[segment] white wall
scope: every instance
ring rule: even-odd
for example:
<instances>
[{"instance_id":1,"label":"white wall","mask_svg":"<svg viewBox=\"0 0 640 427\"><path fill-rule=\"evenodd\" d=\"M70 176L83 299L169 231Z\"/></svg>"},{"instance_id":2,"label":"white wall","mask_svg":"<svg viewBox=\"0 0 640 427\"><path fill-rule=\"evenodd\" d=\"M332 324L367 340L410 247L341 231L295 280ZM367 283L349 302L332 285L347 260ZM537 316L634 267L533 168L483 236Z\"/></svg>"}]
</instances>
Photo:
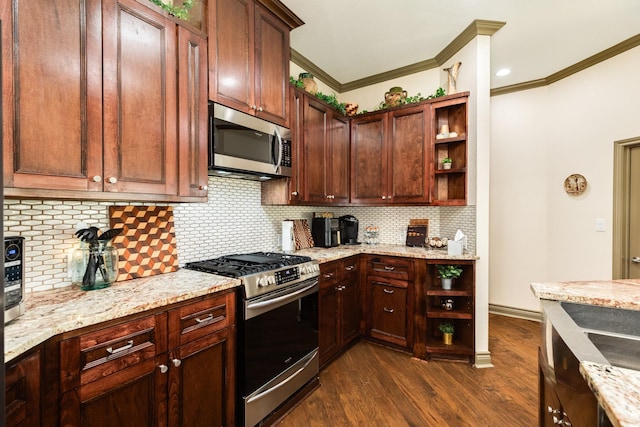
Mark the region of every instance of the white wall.
<instances>
[{"instance_id":1,"label":"white wall","mask_svg":"<svg viewBox=\"0 0 640 427\"><path fill-rule=\"evenodd\" d=\"M490 303L528 310L539 310L538 300L531 294L529 284L534 281L610 279L612 274L612 239L613 155L614 141L640 136L640 73L640 48L635 48L547 87L493 97L491 103L491 233ZM563 189L564 178L573 173L581 173L589 182L587 190L582 196L568 196ZM606 220L606 232L595 232L596 217Z\"/></svg>"}]
</instances>

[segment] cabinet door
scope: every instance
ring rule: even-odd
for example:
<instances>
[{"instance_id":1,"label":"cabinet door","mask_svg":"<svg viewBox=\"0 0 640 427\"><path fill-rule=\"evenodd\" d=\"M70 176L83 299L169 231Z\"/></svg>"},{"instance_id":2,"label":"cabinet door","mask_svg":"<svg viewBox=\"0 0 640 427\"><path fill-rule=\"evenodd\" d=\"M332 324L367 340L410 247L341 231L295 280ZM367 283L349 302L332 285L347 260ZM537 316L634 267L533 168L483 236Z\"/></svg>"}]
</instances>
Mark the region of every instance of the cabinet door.
<instances>
[{"instance_id":1,"label":"cabinet door","mask_svg":"<svg viewBox=\"0 0 640 427\"><path fill-rule=\"evenodd\" d=\"M104 191L156 194L177 194L177 164L176 57L176 26L174 22L134 0L103 0L104 110Z\"/></svg>"},{"instance_id":2,"label":"cabinet door","mask_svg":"<svg viewBox=\"0 0 640 427\"><path fill-rule=\"evenodd\" d=\"M0 7L0 18L3 22L2 31L2 60L4 160L4 185L8 187L67 190L102 191L102 41L100 0L83 0L72 2L61 0L53 0L44 2L5 0Z\"/></svg>"},{"instance_id":3,"label":"cabinet door","mask_svg":"<svg viewBox=\"0 0 640 427\"><path fill-rule=\"evenodd\" d=\"M338 333L338 298L339 292L336 285L319 290L319 356L321 365L325 364L328 360L340 350L340 345Z\"/></svg>"},{"instance_id":4,"label":"cabinet door","mask_svg":"<svg viewBox=\"0 0 640 427\"><path fill-rule=\"evenodd\" d=\"M339 116L331 112L328 124L328 138L329 144L328 149L329 167L325 172L332 203L345 204L349 202L349 169L350 165L349 160L349 123L347 118Z\"/></svg>"},{"instance_id":5,"label":"cabinet door","mask_svg":"<svg viewBox=\"0 0 640 427\"><path fill-rule=\"evenodd\" d=\"M289 81L289 60L290 56L289 35L289 28L282 22L256 2L255 13L255 53L254 86L256 115L265 119L283 126L288 127L287 121L289 109L288 99Z\"/></svg>"},{"instance_id":6,"label":"cabinet door","mask_svg":"<svg viewBox=\"0 0 640 427\"><path fill-rule=\"evenodd\" d=\"M151 359L119 371L83 386L78 390L72 390L63 394L60 404L60 425L95 427L125 426L136 427L150 427L162 424L163 413L162 409L166 400L166 382L167 374L162 372L158 367L155 359Z\"/></svg>"},{"instance_id":7,"label":"cabinet door","mask_svg":"<svg viewBox=\"0 0 640 427\"><path fill-rule=\"evenodd\" d=\"M370 307L369 328L369 335L374 338L404 347L408 347L409 327L408 329L407 307L408 303L406 282L395 281L388 279L369 277Z\"/></svg>"},{"instance_id":8,"label":"cabinet door","mask_svg":"<svg viewBox=\"0 0 640 427\"><path fill-rule=\"evenodd\" d=\"M208 167L207 163L208 155L208 135L207 60L207 40L187 30L183 27L178 27L178 65L179 87L178 91L179 125L179 196L203 197L207 196L208 174Z\"/></svg>"},{"instance_id":9,"label":"cabinet door","mask_svg":"<svg viewBox=\"0 0 640 427\"><path fill-rule=\"evenodd\" d=\"M389 132L388 136L389 162L388 172L389 192L386 197L394 203L429 203L430 188L430 143L428 129L430 125L428 106L419 106L412 108L406 108L389 113Z\"/></svg>"},{"instance_id":10,"label":"cabinet door","mask_svg":"<svg viewBox=\"0 0 640 427\"><path fill-rule=\"evenodd\" d=\"M5 400L6 404L5 413L5 421L7 427L19 426L22 427L37 427L41 425L40 418L40 351L34 351L18 360L10 362L5 368Z\"/></svg>"},{"instance_id":11,"label":"cabinet door","mask_svg":"<svg viewBox=\"0 0 640 427\"><path fill-rule=\"evenodd\" d=\"M359 333L360 319L360 306L359 301L360 297L356 277L344 281L340 291L340 315L341 323L340 332L342 346L346 345L358 337Z\"/></svg>"},{"instance_id":12,"label":"cabinet door","mask_svg":"<svg viewBox=\"0 0 640 427\"><path fill-rule=\"evenodd\" d=\"M254 52L254 39L253 35L254 17L254 0L210 0L209 5L209 98L223 104L247 113L254 113L250 107L254 98L253 88Z\"/></svg>"},{"instance_id":13,"label":"cabinet door","mask_svg":"<svg viewBox=\"0 0 640 427\"><path fill-rule=\"evenodd\" d=\"M305 202L313 202L324 203L329 202L327 185L325 177L328 172L327 145L327 122L329 118L326 106L306 96L304 97L303 128L304 135L303 144L303 169L304 177L303 182L304 187L303 196Z\"/></svg>"},{"instance_id":14,"label":"cabinet door","mask_svg":"<svg viewBox=\"0 0 640 427\"><path fill-rule=\"evenodd\" d=\"M351 202L355 204L378 204L386 202L387 192L387 152L385 143L387 123L386 114L382 113L361 118L351 119L351 175L350 179L351 195Z\"/></svg>"},{"instance_id":15,"label":"cabinet door","mask_svg":"<svg viewBox=\"0 0 640 427\"><path fill-rule=\"evenodd\" d=\"M168 425L188 427L231 426L235 425L234 408L235 386L234 365L235 345L235 325L223 330L188 343L170 352L169 369L169 411Z\"/></svg>"}]
</instances>

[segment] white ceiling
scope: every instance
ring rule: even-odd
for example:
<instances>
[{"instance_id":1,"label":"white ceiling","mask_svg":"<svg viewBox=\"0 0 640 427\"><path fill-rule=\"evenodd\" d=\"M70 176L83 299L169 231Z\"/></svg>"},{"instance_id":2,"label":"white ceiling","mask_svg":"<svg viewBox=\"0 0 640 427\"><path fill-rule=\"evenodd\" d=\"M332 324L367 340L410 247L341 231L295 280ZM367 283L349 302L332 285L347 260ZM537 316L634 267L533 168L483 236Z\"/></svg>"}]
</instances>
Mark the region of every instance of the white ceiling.
<instances>
[{"instance_id":1,"label":"white ceiling","mask_svg":"<svg viewBox=\"0 0 640 427\"><path fill-rule=\"evenodd\" d=\"M640 33L640 0L339 0L280 0L306 23L291 32L291 47L342 84L433 58L475 20L501 21L507 23L491 37L491 64L492 74L491 89L544 78ZM495 71L505 67L511 69L511 74L505 77L495 77Z\"/></svg>"}]
</instances>

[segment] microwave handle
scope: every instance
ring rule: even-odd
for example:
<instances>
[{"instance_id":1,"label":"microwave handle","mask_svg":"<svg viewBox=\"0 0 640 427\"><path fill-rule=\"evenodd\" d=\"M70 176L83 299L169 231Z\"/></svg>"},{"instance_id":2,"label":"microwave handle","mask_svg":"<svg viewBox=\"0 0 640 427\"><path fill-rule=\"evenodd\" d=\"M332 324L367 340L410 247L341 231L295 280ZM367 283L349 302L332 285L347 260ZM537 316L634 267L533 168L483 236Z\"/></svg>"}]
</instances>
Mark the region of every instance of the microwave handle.
<instances>
[{"instance_id":1,"label":"microwave handle","mask_svg":"<svg viewBox=\"0 0 640 427\"><path fill-rule=\"evenodd\" d=\"M278 127L274 128L275 132L275 137L277 138L278 144L278 156L276 162L274 166L274 171L276 174L281 166L283 153L283 141L279 132Z\"/></svg>"}]
</instances>

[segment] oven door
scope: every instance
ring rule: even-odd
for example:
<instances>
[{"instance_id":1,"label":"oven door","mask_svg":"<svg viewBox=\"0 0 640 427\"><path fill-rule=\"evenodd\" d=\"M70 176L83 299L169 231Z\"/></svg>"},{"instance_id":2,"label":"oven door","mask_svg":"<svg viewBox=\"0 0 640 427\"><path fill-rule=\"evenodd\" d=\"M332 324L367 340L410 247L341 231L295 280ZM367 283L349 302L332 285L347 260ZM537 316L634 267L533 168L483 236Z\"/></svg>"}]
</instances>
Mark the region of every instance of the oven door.
<instances>
[{"instance_id":1,"label":"oven door","mask_svg":"<svg viewBox=\"0 0 640 427\"><path fill-rule=\"evenodd\" d=\"M314 278L286 288L244 302L244 321L241 329L240 374L240 392L243 399L245 426L254 426L284 402L309 381L318 376L319 370L318 345L318 279Z\"/></svg>"}]
</instances>

